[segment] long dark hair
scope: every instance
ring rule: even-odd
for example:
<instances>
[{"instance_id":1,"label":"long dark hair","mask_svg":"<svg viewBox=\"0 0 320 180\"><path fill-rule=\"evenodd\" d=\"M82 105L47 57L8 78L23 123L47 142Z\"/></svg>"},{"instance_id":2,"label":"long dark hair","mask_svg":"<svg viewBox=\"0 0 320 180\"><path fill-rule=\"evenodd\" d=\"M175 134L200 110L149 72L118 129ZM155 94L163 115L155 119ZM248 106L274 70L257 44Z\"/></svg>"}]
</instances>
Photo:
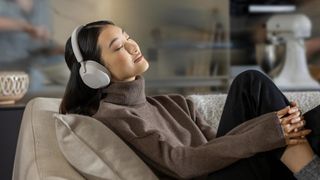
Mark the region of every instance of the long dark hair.
<instances>
[{"instance_id":1,"label":"long dark hair","mask_svg":"<svg viewBox=\"0 0 320 180\"><path fill-rule=\"evenodd\" d=\"M65 60L67 65L71 72L67 86L61 103L59 111L63 114L71 113L87 115L91 116L97 111L102 94L101 89L93 89L84 84L79 73L80 65L77 61L71 46L71 36L67 41L65 47ZM105 25L114 25L114 23L107 21L96 21L98 22L93 22L86 25L79 31L78 36L78 44L82 55L84 59L88 59L93 60L101 64L101 50L97 43L99 35L101 31Z\"/></svg>"}]
</instances>

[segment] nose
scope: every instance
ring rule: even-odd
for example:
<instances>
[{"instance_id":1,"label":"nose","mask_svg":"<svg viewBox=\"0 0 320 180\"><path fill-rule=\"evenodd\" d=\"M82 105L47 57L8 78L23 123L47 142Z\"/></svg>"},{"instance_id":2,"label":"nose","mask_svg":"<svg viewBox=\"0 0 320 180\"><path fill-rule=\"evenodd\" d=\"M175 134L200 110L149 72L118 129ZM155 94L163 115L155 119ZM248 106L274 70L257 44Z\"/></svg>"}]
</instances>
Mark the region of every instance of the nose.
<instances>
[{"instance_id":1,"label":"nose","mask_svg":"<svg viewBox=\"0 0 320 180\"><path fill-rule=\"evenodd\" d=\"M139 52L139 48L137 44L128 42L126 44L126 48L130 54L138 54Z\"/></svg>"}]
</instances>

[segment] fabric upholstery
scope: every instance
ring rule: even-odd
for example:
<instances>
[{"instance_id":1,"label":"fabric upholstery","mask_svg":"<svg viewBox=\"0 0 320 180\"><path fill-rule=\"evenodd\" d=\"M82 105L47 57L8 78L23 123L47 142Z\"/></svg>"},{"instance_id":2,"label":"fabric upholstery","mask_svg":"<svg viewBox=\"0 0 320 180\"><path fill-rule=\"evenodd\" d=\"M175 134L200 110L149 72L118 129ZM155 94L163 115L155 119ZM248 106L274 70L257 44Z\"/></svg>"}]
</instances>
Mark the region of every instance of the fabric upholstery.
<instances>
[{"instance_id":1,"label":"fabric upholstery","mask_svg":"<svg viewBox=\"0 0 320 180\"><path fill-rule=\"evenodd\" d=\"M197 107L199 112L201 113L211 126L215 128L215 130L217 130L219 123L220 118L223 110L226 98L226 94L211 94L207 95L190 95L189 98L194 102ZM320 92L315 91L312 91L308 92L285 92L284 94L289 100L290 101L297 101L298 105L303 113L315 107L320 104Z\"/></svg>"},{"instance_id":2,"label":"fabric upholstery","mask_svg":"<svg viewBox=\"0 0 320 180\"><path fill-rule=\"evenodd\" d=\"M153 180L158 179L144 162L114 133L102 123L90 117L81 115L71 114L67 115L57 114L55 115L56 121L56 132L58 141L60 148L68 161L89 180L98 180L102 179L119 180L137 180L144 179Z\"/></svg>"},{"instance_id":3,"label":"fabric upholstery","mask_svg":"<svg viewBox=\"0 0 320 180\"><path fill-rule=\"evenodd\" d=\"M72 168L64 157L59 148L56 136L54 119L52 117L57 111L61 101L60 99L48 98L35 98L28 103L25 109L20 130L16 152L13 175L13 180L61 180L65 179L72 180L80 180L84 179L81 175Z\"/></svg>"},{"instance_id":4,"label":"fabric upholstery","mask_svg":"<svg viewBox=\"0 0 320 180\"><path fill-rule=\"evenodd\" d=\"M59 147L56 135L55 124L53 114L58 112L58 109L61 99L49 98L35 98L28 103L23 116L16 152L13 175L13 180L61 180L65 179L72 180L79 180L84 179L68 162L64 157ZM217 129L224 104L226 96L225 94L213 94L209 95L192 95L188 97L193 100L199 111L212 126ZM304 112L318 105L320 101L320 92L291 92L289 93L285 93L289 100L297 100L299 105Z\"/></svg>"}]
</instances>

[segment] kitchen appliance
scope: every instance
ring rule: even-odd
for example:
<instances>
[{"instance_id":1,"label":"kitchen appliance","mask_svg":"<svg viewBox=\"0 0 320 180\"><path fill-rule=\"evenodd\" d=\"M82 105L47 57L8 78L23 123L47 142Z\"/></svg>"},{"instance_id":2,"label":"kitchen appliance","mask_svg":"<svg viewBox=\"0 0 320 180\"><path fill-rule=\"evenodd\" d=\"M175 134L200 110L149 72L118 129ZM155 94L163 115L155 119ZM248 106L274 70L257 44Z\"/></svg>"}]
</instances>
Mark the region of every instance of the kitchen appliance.
<instances>
[{"instance_id":1,"label":"kitchen appliance","mask_svg":"<svg viewBox=\"0 0 320 180\"><path fill-rule=\"evenodd\" d=\"M280 70L278 74L273 77L273 80L278 87L283 90L313 90L320 89L320 86L318 82L312 78L308 70L306 57L304 39L310 37L311 35L312 24L308 17L302 14L279 14L271 17L267 22L266 26L267 34L267 38L271 43L272 45L279 46L285 44L285 55L283 60L283 65Z\"/></svg>"}]
</instances>

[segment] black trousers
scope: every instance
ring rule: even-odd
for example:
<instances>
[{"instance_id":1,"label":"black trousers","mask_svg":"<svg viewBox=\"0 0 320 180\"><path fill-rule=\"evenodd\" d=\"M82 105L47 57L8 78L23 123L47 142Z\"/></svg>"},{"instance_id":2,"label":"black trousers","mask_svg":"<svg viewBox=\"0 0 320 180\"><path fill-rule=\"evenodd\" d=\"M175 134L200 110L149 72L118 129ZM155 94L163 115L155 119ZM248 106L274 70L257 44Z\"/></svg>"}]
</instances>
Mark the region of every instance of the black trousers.
<instances>
[{"instance_id":1,"label":"black trousers","mask_svg":"<svg viewBox=\"0 0 320 180\"><path fill-rule=\"evenodd\" d=\"M249 70L238 75L234 80L230 88L226 101L218 129L217 137L222 136L238 125L250 119L266 113L279 110L290 104L286 97L282 93L267 76L257 71ZM295 179L291 172L280 160L281 156L285 149L285 147L266 152L257 154L252 157L240 160L225 168L210 174L208 179L217 180L257 180L263 180L280 179L284 180L289 179ZM306 128L311 129L313 132L307 137L314 150L318 153L319 151L319 146L320 124L320 105L305 114Z\"/></svg>"}]
</instances>

